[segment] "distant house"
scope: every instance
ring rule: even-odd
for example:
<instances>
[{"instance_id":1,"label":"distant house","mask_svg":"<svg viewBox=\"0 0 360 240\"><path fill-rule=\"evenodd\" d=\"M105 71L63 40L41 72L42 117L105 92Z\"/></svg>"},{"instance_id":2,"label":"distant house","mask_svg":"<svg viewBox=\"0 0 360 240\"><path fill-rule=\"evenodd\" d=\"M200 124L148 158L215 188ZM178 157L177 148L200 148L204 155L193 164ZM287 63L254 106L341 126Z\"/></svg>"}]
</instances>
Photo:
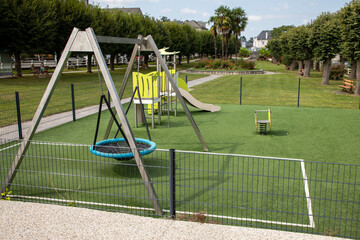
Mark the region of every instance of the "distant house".
<instances>
[{"instance_id":1,"label":"distant house","mask_svg":"<svg viewBox=\"0 0 360 240\"><path fill-rule=\"evenodd\" d=\"M244 40L245 39L241 39L241 46L242 48L246 48L248 50L252 50L253 46L253 42Z\"/></svg>"},{"instance_id":2,"label":"distant house","mask_svg":"<svg viewBox=\"0 0 360 240\"><path fill-rule=\"evenodd\" d=\"M205 31L203 30L207 31L208 30L205 25L207 24L205 22L192 20L190 21L186 20L185 22L184 20L184 24L186 24L194 28L198 31Z\"/></svg>"},{"instance_id":3,"label":"distant house","mask_svg":"<svg viewBox=\"0 0 360 240\"><path fill-rule=\"evenodd\" d=\"M255 36L252 49L254 51L256 51L262 48L265 48L268 42L271 38L271 31L267 30L263 30L256 38Z\"/></svg>"},{"instance_id":4,"label":"distant house","mask_svg":"<svg viewBox=\"0 0 360 240\"><path fill-rule=\"evenodd\" d=\"M112 8L108 10L115 11L123 11L124 13L133 14L137 14L142 16L143 15L141 9L139 8Z\"/></svg>"}]
</instances>

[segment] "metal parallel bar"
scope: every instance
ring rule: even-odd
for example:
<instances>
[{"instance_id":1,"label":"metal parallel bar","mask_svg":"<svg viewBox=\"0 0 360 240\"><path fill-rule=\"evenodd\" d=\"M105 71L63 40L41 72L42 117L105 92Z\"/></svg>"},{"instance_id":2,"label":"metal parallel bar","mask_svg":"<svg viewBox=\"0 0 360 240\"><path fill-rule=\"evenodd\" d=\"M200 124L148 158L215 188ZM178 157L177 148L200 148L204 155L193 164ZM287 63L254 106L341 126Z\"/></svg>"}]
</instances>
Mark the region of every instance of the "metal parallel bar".
<instances>
[{"instance_id":1,"label":"metal parallel bar","mask_svg":"<svg viewBox=\"0 0 360 240\"><path fill-rule=\"evenodd\" d=\"M16 91L15 93L16 105L17 115L18 131L19 139L22 139L23 138L22 129L21 116L20 105L19 92Z\"/></svg>"},{"instance_id":2,"label":"metal parallel bar","mask_svg":"<svg viewBox=\"0 0 360 240\"><path fill-rule=\"evenodd\" d=\"M74 84L71 84L71 93L72 105L72 109L73 121L76 121L75 108L75 104L74 89Z\"/></svg>"},{"instance_id":3,"label":"metal parallel bar","mask_svg":"<svg viewBox=\"0 0 360 240\"><path fill-rule=\"evenodd\" d=\"M240 105L242 105L242 76L240 79Z\"/></svg>"},{"instance_id":4,"label":"metal parallel bar","mask_svg":"<svg viewBox=\"0 0 360 240\"><path fill-rule=\"evenodd\" d=\"M301 82L301 78L299 78L298 87L298 96L297 107L299 107L300 101L300 88L301 84L300 86Z\"/></svg>"},{"instance_id":5,"label":"metal parallel bar","mask_svg":"<svg viewBox=\"0 0 360 240\"><path fill-rule=\"evenodd\" d=\"M169 195L170 205L170 218L175 219L176 217L176 199L175 190L176 192L175 183L176 185L175 178L175 149L170 149L169 154L169 191L170 197Z\"/></svg>"}]
</instances>

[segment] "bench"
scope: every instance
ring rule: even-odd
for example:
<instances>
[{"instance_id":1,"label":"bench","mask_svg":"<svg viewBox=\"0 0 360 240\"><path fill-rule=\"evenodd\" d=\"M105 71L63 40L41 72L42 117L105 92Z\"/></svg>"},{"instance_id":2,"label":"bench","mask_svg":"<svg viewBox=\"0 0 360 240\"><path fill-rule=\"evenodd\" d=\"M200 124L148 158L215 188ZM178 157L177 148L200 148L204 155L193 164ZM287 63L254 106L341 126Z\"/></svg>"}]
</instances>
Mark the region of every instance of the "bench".
<instances>
[{"instance_id":1,"label":"bench","mask_svg":"<svg viewBox=\"0 0 360 240\"><path fill-rule=\"evenodd\" d=\"M353 93L353 89L354 87L353 82L352 80L344 79L342 85L337 85L342 88L342 91L346 92Z\"/></svg>"}]
</instances>

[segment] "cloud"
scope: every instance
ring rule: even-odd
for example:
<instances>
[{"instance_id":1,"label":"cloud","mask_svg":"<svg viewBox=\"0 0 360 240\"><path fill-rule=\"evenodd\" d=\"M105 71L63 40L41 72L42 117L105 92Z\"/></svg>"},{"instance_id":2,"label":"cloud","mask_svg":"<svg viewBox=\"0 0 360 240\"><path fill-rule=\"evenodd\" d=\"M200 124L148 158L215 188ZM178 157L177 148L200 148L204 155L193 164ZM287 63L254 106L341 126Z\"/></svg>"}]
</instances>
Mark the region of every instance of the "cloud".
<instances>
[{"instance_id":1,"label":"cloud","mask_svg":"<svg viewBox=\"0 0 360 240\"><path fill-rule=\"evenodd\" d=\"M187 8L184 8L180 10L182 12L180 13L191 14L197 14L198 12L196 10Z\"/></svg>"},{"instance_id":2,"label":"cloud","mask_svg":"<svg viewBox=\"0 0 360 240\"><path fill-rule=\"evenodd\" d=\"M208 18L212 15L207 12L203 12L202 14L201 12L202 17L207 18Z\"/></svg>"},{"instance_id":3,"label":"cloud","mask_svg":"<svg viewBox=\"0 0 360 240\"><path fill-rule=\"evenodd\" d=\"M169 13L173 12L173 10L169 8L165 8L167 9L162 9L161 12L164 13Z\"/></svg>"},{"instance_id":4,"label":"cloud","mask_svg":"<svg viewBox=\"0 0 360 240\"><path fill-rule=\"evenodd\" d=\"M248 17L249 21L261 21L262 20L262 16L251 15Z\"/></svg>"}]
</instances>

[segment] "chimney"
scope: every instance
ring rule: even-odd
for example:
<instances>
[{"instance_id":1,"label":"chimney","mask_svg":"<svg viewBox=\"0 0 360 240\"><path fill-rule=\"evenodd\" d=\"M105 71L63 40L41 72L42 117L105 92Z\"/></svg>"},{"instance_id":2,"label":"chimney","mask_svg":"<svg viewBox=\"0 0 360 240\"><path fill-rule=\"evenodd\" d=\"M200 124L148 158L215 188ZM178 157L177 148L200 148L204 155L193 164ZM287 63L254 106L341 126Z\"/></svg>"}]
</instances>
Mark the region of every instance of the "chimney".
<instances>
[{"instance_id":1,"label":"chimney","mask_svg":"<svg viewBox=\"0 0 360 240\"><path fill-rule=\"evenodd\" d=\"M268 32L266 32L265 40L266 39L268 39Z\"/></svg>"}]
</instances>

